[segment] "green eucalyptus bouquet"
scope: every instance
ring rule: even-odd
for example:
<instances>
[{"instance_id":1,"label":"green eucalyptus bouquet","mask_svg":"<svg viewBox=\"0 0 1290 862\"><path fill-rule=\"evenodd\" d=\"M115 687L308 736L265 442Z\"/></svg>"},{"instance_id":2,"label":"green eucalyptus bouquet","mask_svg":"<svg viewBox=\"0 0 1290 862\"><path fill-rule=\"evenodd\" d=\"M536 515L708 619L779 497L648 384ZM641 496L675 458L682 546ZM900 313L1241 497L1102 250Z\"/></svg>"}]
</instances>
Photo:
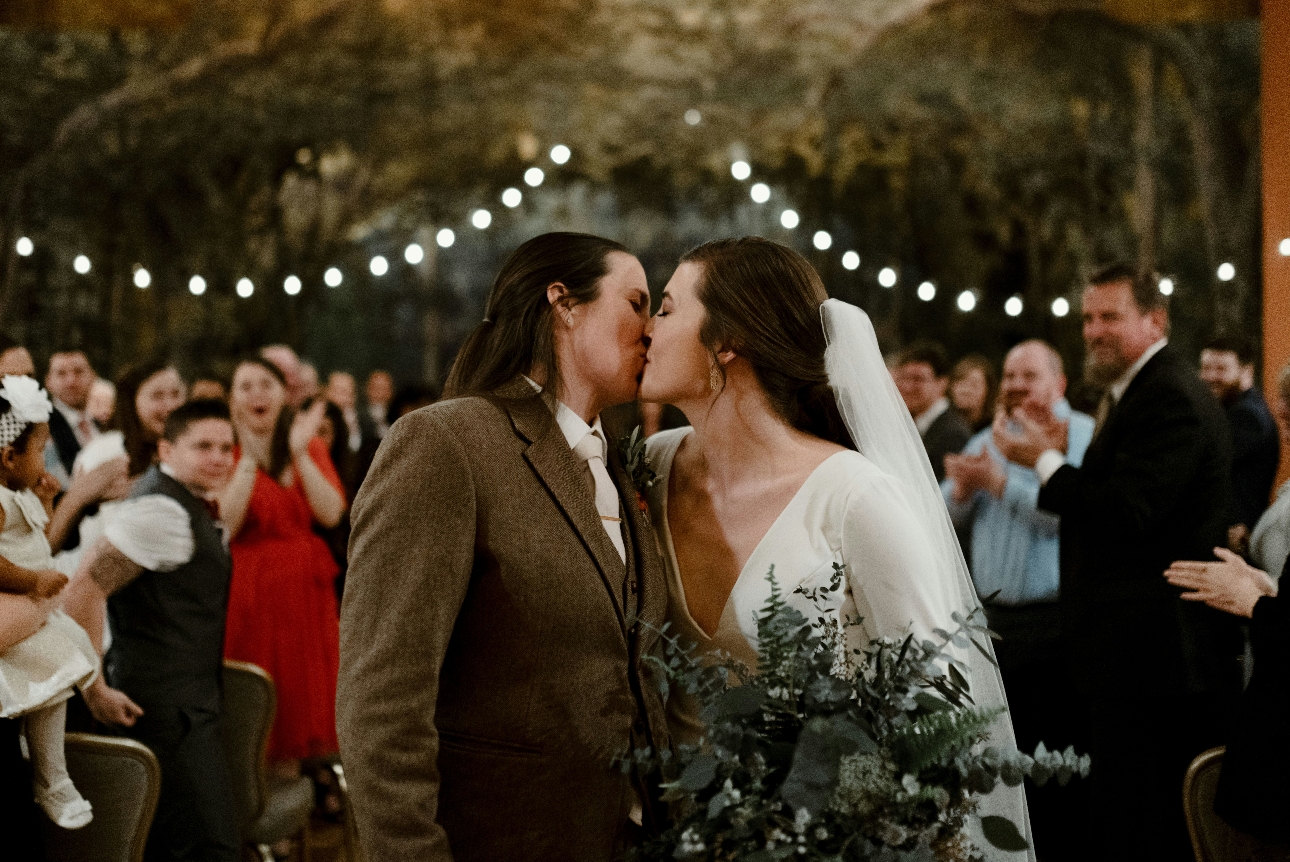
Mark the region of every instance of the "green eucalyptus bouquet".
<instances>
[{"instance_id":1,"label":"green eucalyptus bouquet","mask_svg":"<svg viewBox=\"0 0 1290 862\"><path fill-rule=\"evenodd\" d=\"M978 798L1002 782L1015 788L1028 776L1040 786L1053 778L1064 785L1074 774L1087 775L1090 761L1072 750L1049 752L1041 744L1033 756L985 745L989 725L1005 710L974 707L964 667L948 649L976 647L993 660L982 640L991 637L981 610L952 616L958 629L934 633L940 642L879 638L863 649L846 649L845 629L860 623L823 612L829 593L842 590L844 569L837 564L828 587L799 591L822 612L814 625L786 602L770 568L771 594L758 616L758 667L753 671L727 655L698 657L696 648L663 631L664 655L650 657L660 668L664 687L683 690L699 700L706 732L697 744L679 746L674 753L635 752L637 766L661 772L671 826L630 853L628 860L730 860L760 862L786 859L889 862L977 861L986 858L967 836L968 818L976 816ZM1022 851L1029 847L1018 826L1002 816L980 817L983 836L1001 851Z\"/></svg>"}]
</instances>

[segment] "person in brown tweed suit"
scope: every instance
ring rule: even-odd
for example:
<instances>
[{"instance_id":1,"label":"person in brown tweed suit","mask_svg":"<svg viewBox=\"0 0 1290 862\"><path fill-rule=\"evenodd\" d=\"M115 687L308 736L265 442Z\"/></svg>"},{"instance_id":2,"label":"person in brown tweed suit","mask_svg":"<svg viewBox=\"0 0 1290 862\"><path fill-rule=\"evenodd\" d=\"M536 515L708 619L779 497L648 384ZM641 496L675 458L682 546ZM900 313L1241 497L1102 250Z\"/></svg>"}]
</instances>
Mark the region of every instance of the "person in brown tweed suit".
<instances>
[{"instance_id":1,"label":"person in brown tweed suit","mask_svg":"<svg viewBox=\"0 0 1290 862\"><path fill-rule=\"evenodd\" d=\"M660 817L643 777L618 765L636 749L669 747L659 681L643 658L656 644L667 604L666 583L651 529L615 449L599 425L600 410L635 398L648 344L649 295L642 265L617 243L581 234L546 234L521 245L505 263L489 295L485 319L464 345L447 383L448 399L399 419L385 438L354 504L349 574L342 608L337 727L360 839L370 862L545 860L606 862L620 855Z\"/></svg>"}]
</instances>

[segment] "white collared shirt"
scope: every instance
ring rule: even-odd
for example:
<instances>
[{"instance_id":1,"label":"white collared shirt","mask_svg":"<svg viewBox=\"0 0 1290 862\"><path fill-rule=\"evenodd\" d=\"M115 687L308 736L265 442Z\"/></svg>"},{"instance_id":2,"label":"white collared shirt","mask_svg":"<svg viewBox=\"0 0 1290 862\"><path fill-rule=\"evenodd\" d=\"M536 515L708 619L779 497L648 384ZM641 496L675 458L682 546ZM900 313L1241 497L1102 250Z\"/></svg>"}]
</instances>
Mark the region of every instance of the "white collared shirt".
<instances>
[{"instance_id":1,"label":"white collared shirt","mask_svg":"<svg viewBox=\"0 0 1290 862\"><path fill-rule=\"evenodd\" d=\"M89 422L90 432L88 437L83 436L80 426L81 422L87 417L84 411L78 411L56 398L51 398L52 404L66 420L70 426L80 446L84 446L98 435L97 429L93 422Z\"/></svg>"},{"instance_id":2,"label":"white collared shirt","mask_svg":"<svg viewBox=\"0 0 1290 862\"><path fill-rule=\"evenodd\" d=\"M1146 349L1135 363L1110 385L1109 390L1115 404L1119 403L1130 385L1146 364L1168 344L1167 338L1161 338ZM1034 469L1040 480L1041 485L1045 485L1056 471L1066 463L1065 454L1053 448L1042 453L1037 461Z\"/></svg>"},{"instance_id":3,"label":"white collared shirt","mask_svg":"<svg viewBox=\"0 0 1290 862\"><path fill-rule=\"evenodd\" d=\"M926 410L914 419L920 437L925 436L934 422L951 407L948 397L941 397Z\"/></svg>"},{"instance_id":4,"label":"white collared shirt","mask_svg":"<svg viewBox=\"0 0 1290 862\"><path fill-rule=\"evenodd\" d=\"M591 432L595 432L601 443L602 458L607 464L607 445L600 417L596 417L590 426L578 414L562 402L557 400L544 390L542 386L524 374L525 378L535 390L543 395L543 399L554 412L556 421L572 450Z\"/></svg>"}]
</instances>

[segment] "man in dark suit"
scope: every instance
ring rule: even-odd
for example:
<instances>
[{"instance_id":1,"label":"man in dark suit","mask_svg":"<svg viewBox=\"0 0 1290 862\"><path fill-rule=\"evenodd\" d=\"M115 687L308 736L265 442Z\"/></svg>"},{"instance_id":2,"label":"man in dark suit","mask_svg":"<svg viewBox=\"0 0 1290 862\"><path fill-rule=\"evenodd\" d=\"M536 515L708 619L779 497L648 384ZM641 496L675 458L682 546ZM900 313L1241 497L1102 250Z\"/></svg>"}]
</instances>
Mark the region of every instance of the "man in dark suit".
<instances>
[{"instance_id":1,"label":"man in dark suit","mask_svg":"<svg viewBox=\"0 0 1290 862\"><path fill-rule=\"evenodd\" d=\"M1226 710L1239 691L1240 634L1233 621L1215 610L1180 600L1180 590L1163 582L1162 574L1176 559L1204 559L1225 542L1231 509L1231 446L1222 410L1190 368L1167 346L1168 309L1155 277L1118 264L1095 274L1082 297L1088 376L1108 389L1098 411L1097 430L1079 468L1065 462L1066 423L1016 412L995 418L995 442L1010 460L1034 468L1042 483L1039 506L1061 516L1061 605L1064 641L1077 689L1087 707L1088 746L1092 757L1090 851L1098 859L1190 859L1181 805L1181 781L1192 757L1223 741Z\"/></svg>"},{"instance_id":2,"label":"man in dark suit","mask_svg":"<svg viewBox=\"0 0 1290 862\"><path fill-rule=\"evenodd\" d=\"M1268 505L1279 464L1280 441L1277 426L1261 393L1254 383L1255 352L1248 340L1235 338L1216 338L1206 344L1201 353L1200 377L1225 408L1233 442L1232 480L1234 503L1234 521L1228 545L1241 553L1246 549L1251 532Z\"/></svg>"},{"instance_id":3,"label":"man in dark suit","mask_svg":"<svg viewBox=\"0 0 1290 862\"><path fill-rule=\"evenodd\" d=\"M84 693L94 718L147 745L158 758L162 779L160 798L147 843L146 862L194 861L236 862L240 842L232 786L221 740L222 662L231 562L220 526L211 515L215 495L227 485L234 469L234 434L226 405L218 400L191 401L169 414L159 446L160 464L152 466L135 484L104 536L88 549L64 601L66 611L86 629L94 643L102 644L106 611L111 620L112 644L104 660L104 671Z\"/></svg>"},{"instance_id":4,"label":"man in dark suit","mask_svg":"<svg viewBox=\"0 0 1290 862\"><path fill-rule=\"evenodd\" d=\"M96 377L85 353L79 350L68 350L52 353L46 380L46 387L51 397L54 408L49 421L52 447L57 459L47 458L47 466L66 488L69 483L74 461L81 448L101 432L86 410L90 389Z\"/></svg>"},{"instance_id":5,"label":"man in dark suit","mask_svg":"<svg viewBox=\"0 0 1290 862\"><path fill-rule=\"evenodd\" d=\"M893 377L904 401L914 419L938 482L945 479L945 455L960 453L972 435L971 428L963 417L952 407L947 395L950 370L949 358L944 348L935 342L923 340L915 342L899 353L893 371Z\"/></svg>"}]
</instances>

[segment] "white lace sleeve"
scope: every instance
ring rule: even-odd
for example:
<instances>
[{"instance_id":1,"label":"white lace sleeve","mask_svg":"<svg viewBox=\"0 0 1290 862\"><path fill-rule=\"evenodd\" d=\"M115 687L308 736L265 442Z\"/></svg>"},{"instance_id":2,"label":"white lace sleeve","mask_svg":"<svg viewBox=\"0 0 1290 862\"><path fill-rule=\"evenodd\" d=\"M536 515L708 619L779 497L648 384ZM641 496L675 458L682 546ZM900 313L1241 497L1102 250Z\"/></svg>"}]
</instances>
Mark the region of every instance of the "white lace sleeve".
<instances>
[{"instance_id":1,"label":"white lace sleeve","mask_svg":"<svg viewBox=\"0 0 1290 862\"><path fill-rule=\"evenodd\" d=\"M113 546L136 564L153 571L172 571L190 560L194 553L194 542L189 516L181 504L166 495L154 494L123 501L113 513L104 531L104 535Z\"/></svg>"}]
</instances>

